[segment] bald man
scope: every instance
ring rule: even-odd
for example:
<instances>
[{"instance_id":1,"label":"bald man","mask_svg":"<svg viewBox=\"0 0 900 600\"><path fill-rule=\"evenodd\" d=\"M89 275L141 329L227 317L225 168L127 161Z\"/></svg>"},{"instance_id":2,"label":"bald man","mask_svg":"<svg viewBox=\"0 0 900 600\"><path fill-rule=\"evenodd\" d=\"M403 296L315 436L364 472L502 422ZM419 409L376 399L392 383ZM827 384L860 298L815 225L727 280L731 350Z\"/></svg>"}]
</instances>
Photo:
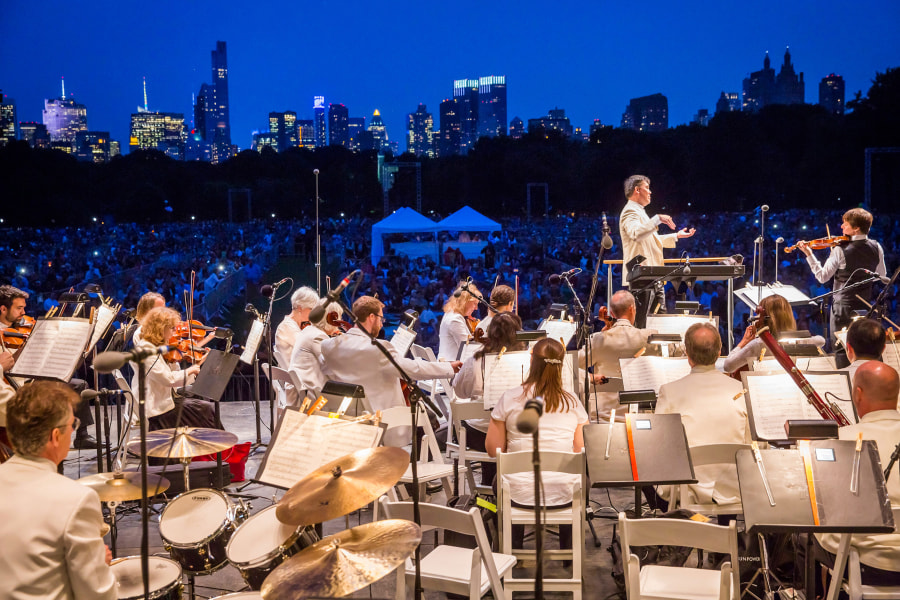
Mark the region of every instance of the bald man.
<instances>
[{"instance_id":1,"label":"bald man","mask_svg":"<svg viewBox=\"0 0 900 600\"><path fill-rule=\"evenodd\" d=\"M897 409L897 399L900 392L900 377L893 367L872 359L857 368L853 381L852 399L860 418L859 423L839 428L839 439L855 441L858 433L862 432L864 440L876 441L882 465L888 465L891 455L900 439L900 413ZM853 535L851 544L859 550L862 583L872 585L896 585L900 578L900 532L889 534ZM822 548L829 553L832 563L839 544L839 534L819 534L817 538ZM889 499L894 507L900 506L900 476L893 472L887 483ZM821 561L828 565L827 558Z\"/></svg>"}]
</instances>

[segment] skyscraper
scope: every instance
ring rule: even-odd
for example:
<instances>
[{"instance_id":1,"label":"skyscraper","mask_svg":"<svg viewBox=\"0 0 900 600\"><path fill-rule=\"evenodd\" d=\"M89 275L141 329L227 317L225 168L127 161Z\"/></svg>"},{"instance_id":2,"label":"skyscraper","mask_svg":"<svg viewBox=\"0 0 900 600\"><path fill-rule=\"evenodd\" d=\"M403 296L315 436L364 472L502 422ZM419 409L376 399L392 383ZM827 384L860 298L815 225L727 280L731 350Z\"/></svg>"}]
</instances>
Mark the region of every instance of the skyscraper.
<instances>
[{"instance_id":1,"label":"skyscraper","mask_svg":"<svg viewBox=\"0 0 900 600\"><path fill-rule=\"evenodd\" d=\"M87 124L86 107L72 99L54 98L45 100L45 107L43 111L43 122L46 126L53 142L65 142L69 144L74 144L77 131L87 131Z\"/></svg>"},{"instance_id":2,"label":"skyscraper","mask_svg":"<svg viewBox=\"0 0 900 600\"><path fill-rule=\"evenodd\" d=\"M697 124L703 126L708 126L710 118L709 110L704 108L700 108L692 120L690 124Z\"/></svg>"},{"instance_id":3,"label":"skyscraper","mask_svg":"<svg viewBox=\"0 0 900 600\"><path fill-rule=\"evenodd\" d=\"M460 154L462 142L460 116L458 111L459 103L456 98L442 100L440 107L440 127L438 143L438 156L443 157Z\"/></svg>"},{"instance_id":4,"label":"skyscraper","mask_svg":"<svg viewBox=\"0 0 900 600\"><path fill-rule=\"evenodd\" d=\"M194 111L194 128L200 135L203 140L210 142L214 139L215 133L214 99L215 93L214 86L206 83L202 83L195 100Z\"/></svg>"},{"instance_id":5,"label":"skyscraper","mask_svg":"<svg viewBox=\"0 0 900 600\"><path fill-rule=\"evenodd\" d=\"M75 144L76 152L76 158L81 161L97 163L105 163L109 161L110 157L110 137L109 132L103 131L79 131L76 135L76 140Z\"/></svg>"},{"instance_id":6,"label":"skyscraper","mask_svg":"<svg viewBox=\"0 0 900 600\"><path fill-rule=\"evenodd\" d=\"M17 131L17 122L15 101L7 96L3 95L0 91L0 147L4 146L18 138Z\"/></svg>"},{"instance_id":7,"label":"skyscraper","mask_svg":"<svg viewBox=\"0 0 900 600\"><path fill-rule=\"evenodd\" d=\"M329 104L328 119L328 133L329 145L336 146L341 146L345 148L349 148L349 110L344 104Z\"/></svg>"},{"instance_id":8,"label":"skyscraper","mask_svg":"<svg viewBox=\"0 0 900 600\"><path fill-rule=\"evenodd\" d=\"M215 91L214 116L215 121L214 127L221 128L220 141L231 146L230 114L228 82L228 75L226 41L217 41L215 50L211 51L212 85Z\"/></svg>"},{"instance_id":9,"label":"skyscraper","mask_svg":"<svg viewBox=\"0 0 900 600\"><path fill-rule=\"evenodd\" d=\"M184 124L184 115L180 113L143 112L131 114L130 150L143 149L154 149L162 151L171 157L180 160L185 159L185 148L186 136Z\"/></svg>"},{"instance_id":10,"label":"skyscraper","mask_svg":"<svg viewBox=\"0 0 900 600\"><path fill-rule=\"evenodd\" d=\"M520 139L524 136L525 130L524 123L522 119L516 116L511 121L509 127L509 136L513 139Z\"/></svg>"},{"instance_id":11,"label":"skyscraper","mask_svg":"<svg viewBox=\"0 0 900 600\"><path fill-rule=\"evenodd\" d=\"M325 147L328 143L326 124L325 103L324 96L315 96L313 109L314 115L315 139L315 147Z\"/></svg>"},{"instance_id":12,"label":"skyscraper","mask_svg":"<svg viewBox=\"0 0 900 600\"><path fill-rule=\"evenodd\" d=\"M459 115L460 139L460 153L465 154L472 148L477 140L480 102L479 97L479 87L477 79L462 79L453 81L453 96L457 103L457 111Z\"/></svg>"},{"instance_id":13,"label":"skyscraper","mask_svg":"<svg viewBox=\"0 0 900 600\"><path fill-rule=\"evenodd\" d=\"M41 148L48 149L51 145L51 140L47 128L43 123L31 122L20 122L19 127L21 139L27 141L32 148Z\"/></svg>"},{"instance_id":14,"label":"skyscraper","mask_svg":"<svg viewBox=\"0 0 900 600\"><path fill-rule=\"evenodd\" d=\"M428 111L425 104L420 103L416 111L408 114L407 135L407 148L409 152L417 156L422 156L435 157L434 144L433 117Z\"/></svg>"},{"instance_id":15,"label":"skyscraper","mask_svg":"<svg viewBox=\"0 0 900 600\"><path fill-rule=\"evenodd\" d=\"M478 136L494 137L506 134L507 120L507 100L505 76L488 76L479 78L478 82L479 100L478 125Z\"/></svg>"},{"instance_id":16,"label":"skyscraper","mask_svg":"<svg viewBox=\"0 0 900 600\"><path fill-rule=\"evenodd\" d=\"M280 152L299 145L299 135L296 114L293 110L283 112L269 112L269 133L274 135L275 142L275 149Z\"/></svg>"},{"instance_id":17,"label":"skyscraper","mask_svg":"<svg viewBox=\"0 0 900 600\"><path fill-rule=\"evenodd\" d=\"M743 110L757 111L771 104L804 104L805 92L805 86L803 73L796 74L792 63L789 49L785 50L783 65L776 76L767 52L764 61L764 65L761 71L752 72L750 76L743 80Z\"/></svg>"},{"instance_id":18,"label":"skyscraper","mask_svg":"<svg viewBox=\"0 0 900 600\"><path fill-rule=\"evenodd\" d=\"M349 147L352 151L357 151L361 150L361 145L360 134L365 132L365 117L350 117L348 123Z\"/></svg>"},{"instance_id":19,"label":"skyscraper","mask_svg":"<svg viewBox=\"0 0 900 600\"><path fill-rule=\"evenodd\" d=\"M297 122L299 139L301 148L314 149L316 146L315 131L314 120L308 119L310 120L298 120Z\"/></svg>"},{"instance_id":20,"label":"skyscraper","mask_svg":"<svg viewBox=\"0 0 900 600\"><path fill-rule=\"evenodd\" d=\"M741 110L741 106L740 95L736 92L727 92L722 91L716 104L715 115L724 112L733 112Z\"/></svg>"},{"instance_id":21,"label":"skyscraper","mask_svg":"<svg viewBox=\"0 0 900 600\"><path fill-rule=\"evenodd\" d=\"M382 151L386 146L388 142L388 134L385 126L379 111L376 109L373 113L367 131L371 133L373 137L374 147L375 150Z\"/></svg>"},{"instance_id":22,"label":"skyscraper","mask_svg":"<svg viewBox=\"0 0 900 600\"><path fill-rule=\"evenodd\" d=\"M832 114L837 115L844 115L845 89L843 77L832 73L822 79L819 84L819 104Z\"/></svg>"},{"instance_id":23,"label":"skyscraper","mask_svg":"<svg viewBox=\"0 0 900 600\"><path fill-rule=\"evenodd\" d=\"M651 132L665 131L668 127L668 106L667 97L660 93L631 99L622 118L621 127L640 131Z\"/></svg>"},{"instance_id":24,"label":"skyscraper","mask_svg":"<svg viewBox=\"0 0 900 600\"><path fill-rule=\"evenodd\" d=\"M548 115L543 117L528 120L528 129L529 133L539 133L543 131L544 137L548 137L550 131L556 131L570 138L573 134L573 128L567 116L564 109L555 108L548 111Z\"/></svg>"}]
</instances>

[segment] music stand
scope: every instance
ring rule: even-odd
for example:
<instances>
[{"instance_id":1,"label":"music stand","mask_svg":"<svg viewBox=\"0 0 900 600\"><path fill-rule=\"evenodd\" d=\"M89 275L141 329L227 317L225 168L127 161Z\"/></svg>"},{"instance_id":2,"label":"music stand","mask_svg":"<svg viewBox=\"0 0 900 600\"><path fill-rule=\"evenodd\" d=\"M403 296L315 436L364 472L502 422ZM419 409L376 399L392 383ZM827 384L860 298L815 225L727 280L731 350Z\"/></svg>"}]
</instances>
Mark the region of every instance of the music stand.
<instances>
[{"instance_id":1,"label":"music stand","mask_svg":"<svg viewBox=\"0 0 900 600\"><path fill-rule=\"evenodd\" d=\"M779 482L778 486L770 487L776 505L772 506L752 450L744 449L736 453L737 470L747 531L751 533L780 532L810 534L807 546L805 583L808 597L813 575L810 558L811 533L842 533L833 577L827 598L836 600L852 533L891 533L894 529L885 480L881 471L877 446L871 441L862 441L858 476L858 493L851 493L850 488L856 441L823 440L809 442L810 476L800 449L784 450L761 450L760 454L768 482ZM815 499L816 513L812 512Z\"/></svg>"},{"instance_id":2,"label":"music stand","mask_svg":"<svg viewBox=\"0 0 900 600\"><path fill-rule=\"evenodd\" d=\"M216 421L221 423L219 402L240 359L237 354L228 353L213 349L208 353L194 382L190 387L191 393L213 401ZM216 470L217 484L220 490L223 486L222 469L222 453L217 451L216 456L217 469Z\"/></svg>"}]
</instances>

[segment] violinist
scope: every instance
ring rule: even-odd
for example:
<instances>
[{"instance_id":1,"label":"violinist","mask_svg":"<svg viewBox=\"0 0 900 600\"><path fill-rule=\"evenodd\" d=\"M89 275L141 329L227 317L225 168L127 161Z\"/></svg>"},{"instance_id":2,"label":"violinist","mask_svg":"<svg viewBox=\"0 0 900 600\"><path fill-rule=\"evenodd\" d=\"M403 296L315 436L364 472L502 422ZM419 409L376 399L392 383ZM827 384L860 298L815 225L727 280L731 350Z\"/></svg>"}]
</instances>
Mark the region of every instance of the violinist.
<instances>
[{"instance_id":1,"label":"violinist","mask_svg":"<svg viewBox=\"0 0 900 600\"><path fill-rule=\"evenodd\" d=\"M443 306L444 314L441 320L439 335L439 345L438 358L449 361L456 360L460 346L467 341L474 331L478 321L472 315L478 305L478 301L474 295L481 295L474 283L468 283L468 293L464 288L465 282L460 282L456 289ZM473 323L470 328L469 322Z\"/></svg>"},{"instance_id":2,"label":"violinist","mask_svg":"<svg viewBox=\"0 0 900 600\"><path fill-rule=\"evenodd\" d=\"M211 402L199 399L176 396L175 390L192 384L200 370L200 364L196 364L182 370L175 364L168 364L161 355L156 354L143 359L146 375L145 403L149 431L186 426L223 429L221 423L216 420L214 408ZM157 307L150 310L144 317L139 338L135 337L135 350L151 350L166 343L173 334L176 326L181 322L181 316L175 311L165 307ZM133 365L135 373L132 383L132 389L139 389L137 366Z\"/></svg>"},{"instance_id":3,"label":"violinist","mask_svg":"<svg viewBox=\"0 0 900 600\"><path fill-rule=\"evenodd\" d=\"M634 324L637 312L634 296L628 290L618 290L612 297L609 303L609 309L616 322L602 331L591 335L590 340L592 376L597 398L596 415L591 416L608 423L611 409L618 407L618 390L622 388L615 383L603 383L603 377L621 378L619 358L632 358L645 346L649 335L656 333L656 330L635 328ZM579 366L584 369L587 361L585 348L581 348L578 356Z\"/></svg>"},{"instance_id":4,"label":"violinist","mask_svg":"<svg viewBox=\"0 0 900 600\"><path fill-rule=\"evenodd\" d=\"M300 384L301 390L291 389L287 395L287 406L293 406L298 405L306 395L314 399L319 396L330 375L329 371L325 367L321 352L321 345L324 340L342 334L338 326L331 324L342 317L343 310L339 303L329 303L326 307L324 316L318 321L303 329L297 337L290 359L289 371L297 376L293 379Z\"/></svg>"},{"instance_id":5,"label":"violinist","mask_svg":"<svg viewBox=\"0 0 900 600\"><path fill-rule=\"evenodd\" d=\"M126 348L129 348L140 340L140 334L141 326L148 313L154 308L164 307L166 303L164 298L161 294L154 292L147 292L140 298L135 311L135 317L136 325L132 325L129 331L125 333L125 340Z\"/></svg>"},{"instance_id":6,"label":"violinist","mask_svg":"<svg viewBox=\"0 0 900 600\"><path fill-rule=\"evenodd\" d=\"M818 282L823 283L834 277L833 290L838 291L848 284L860 281L869 276L859 270L873 271L882 277L886 276L884 253L880 243L867 237L873 221L872 214L861 208L853 208L844 213L842 218L841 231L850 240L833 247L823 266L814 255L807 242L801 241L796 245L806 256L809 265ZM857 295L865 300L870 300L872 295L872 285L855 288L846 294L839 293L832 296L832 304L830 324L833 333L849 325L855 310L865 310L867 306ZM850 364L844 352L840 351L836 355L837 367L841 368Z\"/></svg>"},{"instance_id":7,"label":"violinist","mask_svg":"<svg viewBox=\"0 0 900 600\"><path fill-rule=\"evenodd\" d=\"M5 329L11 328L25 316L29 293L10 285L2 285L0 289L0 327ZM81 400L79 405L74 408L75 416L81 421L73 442L73 447L77 449L96 449L98 444L88 432L88 427L94 423L93 417L88 401ZM68 383L78 394L88 386L85 381L78 379L73 379ZM15 362L15 358L10 349L5 347L1 350L13 356L11 364L3 364L3 371L11 370ZM6 357L5 362L11 362Z\"/></svg>"},{"instance_id":8,"label":"violinist","mask_svg":"<svg viewBox=\"0 0 900 600\"><path fill-rule=\"evenodd\" d=\"M476 324L476 333L480 330L483 336L489 335L489 327L495 315L505 312L512 312L515 304L515 291L511 287L504 285L498 285L491 291L489 303L494 310L489 310L486 317Z\"/></svg>"},{"instance_id":9,"label":"violinist","mask_svg":"<svg viewBox=\"0 0 900 600\"><path fill-rule=\"evenodd\" d=\"M292 311L286 315L278 326L275 333L275 344L276 358L279 364L288 366L297 337L303 328L309 324L309 314L319 301L319 297L316 291L307 286L301 286L291 296Z\"/></svg>"}]
</instances>

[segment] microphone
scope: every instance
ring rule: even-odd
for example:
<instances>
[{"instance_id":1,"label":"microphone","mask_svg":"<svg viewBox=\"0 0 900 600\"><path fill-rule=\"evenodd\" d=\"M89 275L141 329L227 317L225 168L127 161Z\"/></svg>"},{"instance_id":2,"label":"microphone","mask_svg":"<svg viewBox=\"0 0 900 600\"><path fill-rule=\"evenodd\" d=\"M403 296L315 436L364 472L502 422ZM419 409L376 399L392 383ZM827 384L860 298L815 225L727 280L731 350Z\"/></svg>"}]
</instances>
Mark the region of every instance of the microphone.
<instances>
[{"instance_id":1,"label":"microphone","mask_svg":"<svg viewBox=\"0 0 900 600\"><path fill-rule=\"evenodd\" d=\"M518 417L516 423L516 428L522 433L532 433L537 431L540 417L543 413L544 409L544 402L542 397L536 397L527 401L522 412Z\"/></svg>"},{"instance_id":2,"label":"microphone","mask_svg":"<svg viewBox=\"0 0 900 600\"><path fill-rule=\"evenodd\" d=\"M776 244L780 244L784 243L784 238L782 237L778 237L775 242Z\"/></svg>"},{"instance_id":3,"label":"microphone","mask_svg":"<svg viewBox=\"0 0 900 600\"><path fill-rule=\"evenodd\" d=\"M468 285L472 283L472 278L468 277L462 286L461 286L455 291L453 295L455 298L459 298L464 292L468 293L467 289Z\"/></svg>"},{"instance_id":4,"label":"microphone","mask_svg":"<svg viewBox=\"0 0 900 600\"><path fill-rule=\"evenodd\" d=\"M258 319L261 319L261 316L257 309L256 309L252 303L247 303L244 308L245 312L252 314Z\"/></svg>"},{"instance_id":5,"label":"microphone","mask_svg":"<svg viewBox=\"0 0 900 600\"><path fill-rule=\"evenodd\" d=\"M284 284L292 278L288 277L287 277L273 284L273 286L276 289L283 285Z\"/></svg>"},{"instance_id":6,"label":"microphone","mask_svg":"<svg viewBox=\"0 0 900 600\"><path fill-rule=\"evenodd\" d=\"M100 389L102 390L97 391L89 389L84 390L80 393L80 397L85 400L90 400L98 397L102 397L117 396L125 393L121 390L109 390L105 388Z\"/></svg>"},{"instance_id":7,"label":"microphone","mask_svg":"<svg viewBox=\"0 0 900 600\"><path fill-rule=\"evenodd\" d=\"M690 259L690 258L689 254L686 254L685 259L685 263L682 269L682 273L686 276L691 274Z\"/></svg>"},{"instance_id":8,"label":"microphone","mask_svg":"<svg viewBox=\"0 0 900 600\"><path fill-rule=\"evenodd\" d=\"M564 279L568 280L569 278L574 276L582 272L582 268L575 268L558 275L554 274L549 277L549 283L556 285L560 280Z\"/></svg>"},{"instance_id":9,"label":"microphone","mask_svg":"<svg viewBox=\"0 0 900 600\"><path fill-rule=\"evenodd\" d=\"M341 281L336 288L328 293L324 302L320 302L309 314L309 322L314 323L320 321L325 316L326 306L330 303L339 301L342 292L357 275L361 273L360 268L352 272Z\"/></svg>"},{"instance_id":10,"label":"microphone","mask_svg":"<svg viewBox=\"0 0 900 600\"><path fill-rule=\"evenodd\" d=\"M606 212L602 212L602 231L603 235L601 243L602 248L606 250L610 250L613 246L613 242L609 234L610 230L607 220Z\"/></svg>"},{"instance_id":11,"label":"microphone","mask_svg":"<svg viewBox=\"0 0 900 600\"><path fill-rule=\"evenodd\" d=\"M886 285L890 282L890 278L882 276L875 272L866 269L862 269L865 273L871 276L877 277L881 283Z\"/></svg>"},{"instance_id":12,"label":"microphone","mask_svg":"<svg viewBox=\"0 0 900 600\"><path fill-rule=\"evenodd\" d=\"M762 210L760 211L765 212L769 211L769 205L765 204L757 208L757 210Z\"/></svg>"},{"instance_id":13,"label":"microphone","mask_svg":"<svg viewBox=\"0 0 900 600\"><path fill-rule=\"evenodd\" d=\"M123 366L130 361L138 362L147 357L164 354L170 350L170 346L161 346L143 350L136 349L129 352L120 352L110 351L99 353L93 361L93 365L94 369L101 373L109 373Z\"/></svg>"},{"instance_id":14,"label":"microphone","mask_svg":"<svg viewBox=\"0 0 900 600\"><path fill-rule=\"evenodd\" d=\"M271 285L265 284L260 289L260 294L267 298L271 298L274 294L275 288Z\"/></svg>"}]
</instances>

